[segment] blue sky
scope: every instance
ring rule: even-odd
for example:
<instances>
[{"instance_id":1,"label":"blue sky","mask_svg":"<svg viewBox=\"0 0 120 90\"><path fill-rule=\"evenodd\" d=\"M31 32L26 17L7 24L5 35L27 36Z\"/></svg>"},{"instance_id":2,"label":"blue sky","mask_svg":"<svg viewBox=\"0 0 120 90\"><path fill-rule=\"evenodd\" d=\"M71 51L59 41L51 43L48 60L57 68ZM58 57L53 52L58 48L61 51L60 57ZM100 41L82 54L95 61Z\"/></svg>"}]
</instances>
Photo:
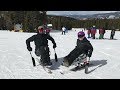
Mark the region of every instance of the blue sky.
<instances>
[{"instance_id":1,"label":"blue sky","mask_svg":"<svg viewBox=\"0 0 120 90\"><path fill-rule=\"evenodd\" d=\"M47 14L50 15L57 15L68 14L66 15L71 14L82 15L86 15L90 14L88 15L92 14L103 13L115 12L117 11L47 11Z\"/></svg>"}]
</instances>

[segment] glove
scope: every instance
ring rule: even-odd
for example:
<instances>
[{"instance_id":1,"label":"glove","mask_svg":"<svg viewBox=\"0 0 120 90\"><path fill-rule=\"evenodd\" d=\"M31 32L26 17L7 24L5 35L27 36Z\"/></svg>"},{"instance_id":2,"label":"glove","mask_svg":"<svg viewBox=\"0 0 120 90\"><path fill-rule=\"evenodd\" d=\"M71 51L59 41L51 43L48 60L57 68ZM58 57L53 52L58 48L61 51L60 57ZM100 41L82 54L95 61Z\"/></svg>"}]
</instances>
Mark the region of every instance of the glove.
<instances>
[{"instance_id":1,"label":"glove","mask_svg":"<svg viewBox=\"0 0 120 90\"><path fill-rule=\"evenodd\" d=\"M89 55L88 53L88 57L91 57L90 53Z\"/></svg>"},{"instance_id":2,"label":"glove","mask_svg":"<svg viewBox=\"0 0 120 90\"><path fill-rule=\"evenodd\" d=\"M32 48L31 47L27 47L28 51L32 51Z\"/></svg>"},{"instance_id":3,"label":"glove","mask_svg":"<svg viewBox=\"0 0 120 90\"><path fill-rule=\"evenodd\" d=\"M92 53L91 51L88 51L88 57L91 57Z\"/></svg>"},{"instance_id":4,"label":"glove","mask_svg":"<svg viewBox=\"0 0 120 90\"><path fill-rule=\"evenodd\" d=\"M57 47L55 43L53 46L53 48L56 48Z\"/></svg>"}]
</instances>

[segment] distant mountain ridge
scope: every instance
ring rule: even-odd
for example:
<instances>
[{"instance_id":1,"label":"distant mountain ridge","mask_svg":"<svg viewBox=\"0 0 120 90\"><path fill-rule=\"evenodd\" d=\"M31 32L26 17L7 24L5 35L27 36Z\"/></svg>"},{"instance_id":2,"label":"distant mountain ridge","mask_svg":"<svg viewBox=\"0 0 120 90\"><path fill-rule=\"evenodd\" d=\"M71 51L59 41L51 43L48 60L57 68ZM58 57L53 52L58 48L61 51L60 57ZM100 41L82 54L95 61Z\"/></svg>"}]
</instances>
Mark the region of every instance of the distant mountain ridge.
<instances>
[{"instance_id":1,"label":"distant mountain ridge","mask_svg":"<svg viewBox=\"0 0 120 90\"><path fill-rule=\"evenodd\" d=\"M68 15L61 15L64 16L69 17L77 19L86 19L90 18L88 19L96 18L105 19L103 18L111 19L116 18L120 18L120 11L116 12L106 13L101 13L89 15L76 15L72 14Z\"/></svg>"}]
</instances>

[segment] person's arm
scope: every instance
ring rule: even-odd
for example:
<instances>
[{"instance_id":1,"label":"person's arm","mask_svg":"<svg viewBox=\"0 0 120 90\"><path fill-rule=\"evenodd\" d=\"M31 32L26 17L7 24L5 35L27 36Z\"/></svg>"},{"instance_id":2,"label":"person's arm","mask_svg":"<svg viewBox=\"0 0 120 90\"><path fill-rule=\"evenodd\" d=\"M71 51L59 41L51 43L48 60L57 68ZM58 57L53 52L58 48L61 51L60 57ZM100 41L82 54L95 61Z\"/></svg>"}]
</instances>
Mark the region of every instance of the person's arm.
<instances>
[{"instance_id":1,"label":"person's arm","mask_svg":"<svg viewBox=\"0 0 120 90\"><path fill-rule=\"evenodd\" d=\"M77 39L76 46L77 49L79 46L79 39Z\"/></svg>"},{"instance_id":2,"label":"person's arm","mask_svg":"<svg viewBox=\"0 0 120 90\"><path fill-rule=\"evenodd\" d=\"M93 47L89 41L88 48L88 57L91 57L92 56L93 48Z\"/></svg>"},{"instance_id":3,"label":"person's arm","mask_svg":"<svg viewBox=\"0 0 120 90\"><path fill-rule=\"evenodd\" d=\"M53 48L56 48L56 44L54 39L53 39L49 34L47 39L51 40L53 44Z\"/></svg>"},{"instance_id":4,"label":"person's arm","mask_svg":"<svg viewBox=\"0 0 120 90\"><path fill-rule=\"evenodd\" d=\"M30 45L30 42L34 41L35 35L33 35L33 36L27 39L26 41L27 49L30 51L32 51L32 49Z\"/></svg>"}]
</instances>

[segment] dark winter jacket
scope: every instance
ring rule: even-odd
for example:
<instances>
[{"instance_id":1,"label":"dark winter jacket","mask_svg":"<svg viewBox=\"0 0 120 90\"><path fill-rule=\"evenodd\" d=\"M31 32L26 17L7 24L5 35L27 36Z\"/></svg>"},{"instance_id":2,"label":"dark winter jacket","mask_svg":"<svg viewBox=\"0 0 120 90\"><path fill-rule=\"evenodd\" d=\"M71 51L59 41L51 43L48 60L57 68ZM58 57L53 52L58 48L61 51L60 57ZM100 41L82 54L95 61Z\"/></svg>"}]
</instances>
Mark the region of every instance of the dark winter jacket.
<instances>
[{"instance_id":1,"label":"dark winter jacket","mask_svg":"<svg viewBox=\"0 0 120 90\"><path fill-rule=\"evenodd\" d=\"M76 48L82 51L82 53L86 54L87 55L89 56L87 57L91 57L93 51L93 47L90 42L90 41L87 40L86 37L84 39L80 41L81 40L77 39L77 44Z\"/></svg>"},{"instance_id":2,"label":"dark winter jacket","mask_svg":"<svg viewBox=\"0 0 120 90\"><path fill-rule=\"evenodd\" d=\"M103 29L99 29L99 34L104 34L105 32L105 30Z\"/></svg>"},{"instance_id":3,"label":"dark winter jacket","mask_svg":"<svg viewBox=\"0 0 120 90\"><path fill-rule=\"evenodd\" d=\"M115 35L115 30L111 30L111 35Z\"/></svg>"},{"instance_id":4,"label":"dark winter jacket","mask_svg":"<svg viewBox=\"0 0 120 90\"><path fill-rule=\"evenodd\" d=\"M35 49L37 49L41 47L42 46L48 46L48 40L51 40L53 44L53 46L56 46L56 44L54 40L50 35L46 34L38 34L34 35L26 40L26 43L27 47L31 47L30 44L30 42L34 41L35 45Z\"/></svg>"}]
</instances>

